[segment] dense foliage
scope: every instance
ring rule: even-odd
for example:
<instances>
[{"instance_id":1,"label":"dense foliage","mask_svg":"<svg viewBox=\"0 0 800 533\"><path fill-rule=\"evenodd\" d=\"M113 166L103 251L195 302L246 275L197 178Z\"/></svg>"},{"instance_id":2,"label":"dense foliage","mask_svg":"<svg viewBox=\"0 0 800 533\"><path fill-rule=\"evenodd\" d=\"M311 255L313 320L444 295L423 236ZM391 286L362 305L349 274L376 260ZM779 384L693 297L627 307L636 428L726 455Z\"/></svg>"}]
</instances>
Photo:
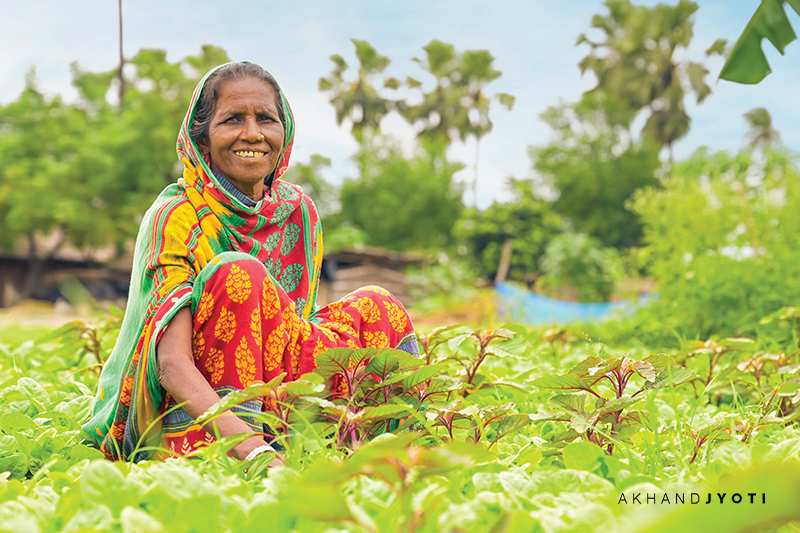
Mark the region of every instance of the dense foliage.
<instances>
[{"instance_id":1,"label":"dense foliage","mask_svg":"<svg viewBox=\"0 0 800 533\"><path fill-rule=\"evenodd\" d=\"M641 250L640 258L650 274L661 282L658 298L636 315L636 321L645 328L648 322L656 325L656 333L670 327L680 336L703 338L711 334L753 335L759 318L774 312L787 303L797 302L800 297L800 283L797 277L799 223L797 213L800 206L799 172L793 159L783 153L767 151L763 158L754 159L748 151L734 156L702 150L690 159L676 166L673 176L658 189L646 189L637 194L631 208L641 216L645 229L645 245Z\"/></svg>"},{"instance_id":2,"label":"dense foliage","mask_svg":"<svg viewBox=\"0 0 800 533\"><path fill-rule=\"evenodd\" d=\"M449 162L444 155L421 150L414 158L405 158L401 148L387 139L367 134L360 151L354 158L359 170L359 178L345 181L340 190L341 213L335 218L347 222L364 232L369 244L396 250L405 250L419 248L434 248L447 244L463 207L461 198L462 190L453 180L453 174L461 168L461 164Z\"/></svg>"},{"instance_id":3,"label":"dense foliage","mask_svg":"<svg viewBox=\"0 0 800 533\"><path fill-rule=\"evenodd\" d=\"M509 268L509 275L512 279L523 280L538 271L538 260L544 252L544 247L553 236L563 231L565 224L561 216L553 210L549 204L535 193L531 181L510 179L509 184L514 198L508 202L495 202L483 211L470 210L466 212L455 228L454 235L462 248L459 253L470 257L470 262L477 265L480 274L485 277L494 278L497 272L502 248L506 241L512 240L512 251Z\"/></svg>"},{"instance_id":4,"label":"dense foliage","mask_svg":"<svg viewBox=\"0 0 800 533\"><path fill-rule=\"evenodd\" d=\"M661 165L658 157L659 147L646 140L636 140L625 127L611 123L609 109L610 99L597 99L592 96L573 106L562 106L548 109L541 117L553 130L553 137L548 145L530 148L534 168L543 180L557 192L558 196L552 203L552 209L572 222L575 230L597 237L607 245L623 248L639 245L641 236L641 227L638 216L626 208L626 203L635 191L643 187L659 185L655 174Z\"/></svg>"},{"instance_id":5,"label":"dense foliage","mask_svg":"<svg viewBox=\"0 0 800 533\"><path fill-rule=\"evenodd\" d=\"M768 347L747 339L694 342L669 355L638 350L626 353L591 343L577 342L565 331L532 331L516 326L492 331L445 327L420 338L424 362L391 350L332 350L320 356L318 370L293 383L256 384L227 397L203 417L209 420L235 402L258 396L266 398L262 420L278 432L288 466L267 470L268 456L243 464L225 454L236 440L230 438L198 451L198 458L131 464L107 462L81 439L80 424L88 417L98 369L118 329L118 318L99 325L71 323L35 342L0 346L0 531L23 532L98 531L262 531L266 524L279 531L440 531L697 531L696 524L711 523L714 531L743 531L800 519L793 495L798 492L800 435L795 422L800 402L796 335L788 346ZM333 375L347 384L343 392L329 394L322 383ZM710 495L716 505L690 505L692 492L704 501ZM644 506L645 494L657 500ZM717 492L728 497L717 505ZM745 498L737 505L734 493Z\"/></svg>"},{"instance_id":6,"label":"dense foliage","mask_svg":"<svg viewBox=\"0 0 800 533\"><path fill-rule=\"evenodd\" d=\"M543 276L537 283L537 287L554 288L561 286L575 287L577 292L577 300L584 302L607 302L617 284L625 275L624 264L617 249L603 246L599 240L585 234L563 233L551 239L540 262Z\"/></svg>"}]
</instances>

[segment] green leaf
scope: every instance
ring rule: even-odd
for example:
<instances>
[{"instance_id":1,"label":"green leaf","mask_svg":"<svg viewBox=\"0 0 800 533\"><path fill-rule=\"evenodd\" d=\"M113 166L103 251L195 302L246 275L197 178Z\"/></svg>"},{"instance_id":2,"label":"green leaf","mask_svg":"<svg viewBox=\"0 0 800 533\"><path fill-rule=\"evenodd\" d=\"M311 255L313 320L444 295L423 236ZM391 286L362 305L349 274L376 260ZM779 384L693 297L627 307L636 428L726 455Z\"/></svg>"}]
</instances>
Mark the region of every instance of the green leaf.
<instances>
[{"instance_id":1,"label":"green leaf","mask_svg":"<svg viewBox=\"0 0 800 533\"><path fill-rule=\"evenodd\" d=\"M472 333L465 333L454 336L446 342L451 351L456 351L461 344L466 340L472 337Z\"/></svg>"},{"instance_id":2,"label":"green leaf","mask_svg":"<svg viewBox=\"0 0 800 533\"><path fill-rule=\"evenodd\" d=\"M388 375L396 370L400 367L400 360L396 352L399 351L388 349L382 349L370 360L365 369L365 373L377 375L381 380L385 379ZM418 359L417 361L417 366L422 363Z\"/></svg>"},{"instance_id":3,"label":"green leaf","mask_svg":"<svg viewBox=\"0 0 800 533\"><path fill-rule=\"evenodd\" d=\"M122 510L129 502L131 495L127 481L116 465L104 460L91 462L81 475L79 483L81 492L87 501L108 506L114 516L118 516Z\"/></svg>"},{"instance_id":4,"label":"green leaf","mask_svg":"<svg viewBox=\"0 0 800 533\"><path fill-rule=\"evenodd\" d=\"M76 331L75 332L81 331L85 328L85 324L81 321L78 320L69 322L60 327L45 334L35 340L34 344L37 345L45 344L61 337L70 332Z\"/></svg>"},{"instance_id":5,"label":"green leaf","mask_svg":"<svg viewBox=\"0 0 800 533\"><path fill-rule=\"evenodd\" d=\"M572 412L570 416L570 425L574 431L580 434L584 433L589 429L594 427L598 418L598 412L591 413L577 412Z\"/></svg>"},{"instance_id":6,"label":"green leaf","mask_svg":"<svg viewBox=\"0 0 800 533\"><path fill-rule=\"evenodd\" d=\"M706 56L710 56L716 54L724 57L727 46L728 43L726 39L717 39L705 52Z\"/></svg>"},{"instance_id":7,"label":"green leaf","mask_svg":"<svg viewBox=\"0 0 800 533\"><path fill-rule=\"evenodd\" d=\"M610 372L620 367L625 359L621 357L612 357L589 369L589 373L592 377L592 382L596 382L600 378Z\"/></svg>"},{"instance_id":8,"label":"green leaf","mask_svg":"<svg viewBox=\"0 0 800 533\"><path fill-rule=\"evenodd\" d=\"M341 486L337 483L312 482L302 479L287 488L282 503L301 517L325 521L339 521L354 520L343 494Z\"/></svg>"},{"instance_id":9,"label":"green leaf","mask_svg":"<svg viewBox=\"0 0 800 533\"><path fill-rule=\"evenodd\" d=\"M510 110L511 110L515 102L515 96L509 94L503 93L498 93L496 96L501 103Z\"/></svg>"},{"instance_id":10,"label":"green leaf","mask_svg":"<svg viewBox=\"0 0 800 533\"><path fill-rule=\"evenodd\" d=\"M496 433L494 440L494 442L510 434L518 431L532 422L532 421L527 414L518 413L503 417L496 425L495 429Z\"/></svg>"},{"instance_id":11,"label":"green leaf","mask_svg":"<svg viewBox=\"0 0 800 533\"><path fill-rule=\"evenodd\" d=\"M316 358L317 367L313 372L327 378L337 375L342 375L348 372L351 366L356 366L365 361L375 356L378 351L373 348L360 349L338 348L333 348L322 353Z\"/></svg>"},{"instance_id":12,"label":"green leaf","mask_svg":"<svg viewBox=\"0 0 800 533\"><path fill-rule=\"evenodd\" d=\"M662 353L651 355L642 360L650 363L657 372L669 366L677 366L677 365L673 358Z\"/></svg>"},{"instance_id":13,"label":"green leaf","mask_svg":"<svg viewBox=\"0 0 800 533\"><path fill-rule=\"evenodd\" d=\"M43 387L39 383L32 379L27 377L21 377L18 382L17 385L20 392L31 401L31 403L39 409L39 411L43 411L49 407L50 403L50 399L49 395Z\"/></svg>"},{"instance_id":14,"label":"green leaf","mask_svg":"<svg viewBox=\"0 0 800 533\"><path fill-rule=\"evenodd\" d=\"M31 417L21 413L15 412L11 412L4 415L0 418L0 427L6 434L12 434L27 430L34 430L38 427Z\"/></svg>"},{"instance_id":15,"label":"green leaf","mask_svg":"<svg viewBox=\"0 0 800 533\"><path fill-rule=\"evenodd\" d=\"M726 338L722 340L718 343L722 346L729 347L743 348L745 349L749 348L751 349L755 348L755 341L751 339L747 338Z\"/></svg>"},{"instance_id":16,"label":"green leaf","mask_svg":"<svg viewBox=\"0 0 800 533\"><path fill-rule=\"evenodd\" d=\"M283 390L291 397L309 396L322 393L325 391L325 386L321 383L313 383L302 378L295 381L289 382L285 384Z\"/></svg>"},{"instance_id":17,"label":"green leaf","mask_svg":"<svg viewBox=\"0 0 800 533\"><path fill-rule=\"evenodd\" d=\"M800 438L793 438L785 440L774 445L767 453L762 456L761 461L763 463L785 463L791 460L795 460L800 454Z\"/></svg>"},{"instance_id":18,"label":"green leaf","mask_svg":"<svg viewBox=\"0 0 800 533\"><path fill-rule=\"evenodd\" d=\"M657 375L655 380L651 382L647 382L644 387L646 390L658 389L673 385L677 385L693 378L697 377L693 371L685 367L678 366L674 367L668 367L660 371Z\"/></svg>"},{"instance_id":19,"label":"green leaf","mask_svg":"<svg viewBox=\"0 0 800 533\"><path fill-rule=\"evenodd\" d=\"M790 397L795 395L800 388L800 383L794 382L786 382L781 385L778 389L777 395L782 396Z\"/></svg>"},{"instance_id":20,"label":"green leaf","mask_svg":"<svg viewBox=\"0 0 800 533\"><path fill-rule=\"evenodd\" d=\"M584 441L577 441L567 445L562 451L562 458L567 469L581 470L589 472L595 472L605 456L605 452L597 445L593 443Z\"/></svg>"},{"instance_id":21,"label":"green leaf","mask_svg":"<svg viewBox=\"0 0 800 533\"><path fill-rule=\"evenodd\" d=\"M597 405L597 411L600 417L613 412L624 409L638 402L642 398L623 397L621 398L615 398L607 400L598 400Z\"/></svg>"},{"instance_id":22,"label":"green leaf","mask_svg":"<svg viewBox=\"0 0 800 533\"><path fill-rule=\"evenodd\" d=\"M649 382L651 382L655 380L657 374L654 365L648 361L645 360L641 361L635 361L632 365L635 372Z\"/></svg>"},{"instance_id":23,"label":"green leaf","mask_svg":"<svg viewBox=\"0 0 800 533\"><path fill-rule=\"evenodd\" d=\"M404 379L402 383L403 389L406 391L430 379L440 373L449 366L446 364L438 364L436 365L432 365L424 366L416 370L409 376Z\"/></svg>"},{"instance_id":24,"label":"green leaf","mask_svg":"<svg viewBox=\"0 0 800 533\"><path fill-rule=\"evenodd\" d=\"M553 375L539 378L533 381L532 384L540 388L568 390L588 390L588 385L581 379L572 375L567 375L561 376Z\"/></svg>"},{"instance_id":25,"label":"green leaf","mask_svg":"<svg viewBox=\"0 0 800 533\"><path fill-rule=\"evenodd\" d=\"M746 84L757 84L771 72L770 66L762 49L762 39L767 38L782 55L786 46L796 39L796 35L786 14L783 5L787 0L762 0L743 32L735 44L728 58L719 75L720 79ZM800 0L788 0L789 5L800 15Z\"/></svg>"},{"instance_id":26,"label":"green leaf","mask_svg":"<svg viewBox=\"0 0 800 533\"><path fill-rule=\"evenodd\" d=\"M590 356L571 368L567 373L575 375L581 377L585 376L589 373L589 369L593 368L600 364L603 360L599 357L595 356Z\"/></svg>"},{"instance_id":27,"label":"green leaf","mask_svg":"<svg viewBox=\"0 0 800 533\"><path fill-rule=\"evenodd\" d=\"M42 530L39 524L39 520L34 512L30 510L21 503L14 501L0 503L0 527L2 531L13 532L39 533Z\"/></svg>"},{"instance_id":28,"label":"green leaf","mask_svg":"<svg viewBox=\"0 0 800 533\"><path fill-rule=\"evenodd\" d=\"M763 325L771 322L775 320L788 320L800 318L800 308L796 307L783 307L777 311L761 319L759 323Z\"/></svg>"},{"instance_id":29,"label":"green leaf","mask_svg":"<svg viewBox=\"0 0 800 533\"><path fill-rule=\"evenodd\" d=\"M121 511L120 522L123 533L162 533L164 530L163 524L140 509L131 506L127 506Z\"/></svg>"},{"instance_id":30,"label":"green leaf","mask_svg":"<svg viewBox=\"0 0 800 533\"><path fill-rule=\"evenodd\" d=\"M66 403L62 402L57 405L56 409L71 417L76 423L81 424L87 422L91 417L94 400L93 396L80 396Z\"/></svg>"},{"instance_id":31,"label":"green leaf","mask_svg":"<svg viewBox=\"0 0 800 533\"><path fill-rule=\"evenodd\" d=\"M489 451L477 444L459 441L453 441L443 446L424 449L423 461L420 470L420 477L441 475L454 470L462 470L478 464L491 462L497 458Z\"/></svg>"},{"instance_id":32,"label":"green leaf","mask_svg":"<svg viewBox=\"0 0 800 533\"><path fill-rule=\"evenodd\" d=\"M399 404L387 404L378 406L365 408L361 413L360 419L365 421L370 420L375 420L387 418L399 418L410 415L413 411L407 406Z\"/></svg>"},{"instance_id":33,"label":"green leaf","mask_svg":"<svg viewBox=\"0 0 800 533\"><path fill-rule=\"evenodd\" d=\"M499 357L504 358L515 358L520 357L516 354L508 351L498 345L491 345L486 348L485 353Z\"/></svg>"},{"instance_id":34,"label":"green leaf","mask_svg":"<svg viewBox=\"0 0 800 533\"><path fill-rule=\"evenodd\" d=\"M582 412L585 410L586 394L581 393L579 394L566 394L553 396L548 400L551 405L573 412Z\"/></svg>"}]
</instances>

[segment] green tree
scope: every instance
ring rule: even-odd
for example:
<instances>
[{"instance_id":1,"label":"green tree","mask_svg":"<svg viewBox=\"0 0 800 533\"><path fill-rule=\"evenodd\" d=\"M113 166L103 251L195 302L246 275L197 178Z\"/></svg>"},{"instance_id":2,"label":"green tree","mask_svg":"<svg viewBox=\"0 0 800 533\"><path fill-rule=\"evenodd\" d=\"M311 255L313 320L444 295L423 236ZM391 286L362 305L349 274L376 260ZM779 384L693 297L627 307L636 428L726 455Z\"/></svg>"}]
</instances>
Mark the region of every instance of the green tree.
<instances>
[{"instance_id":1,"label":"green tree","mask_svg":"<svg viewBox=\"0 0 800 533\"><path fill-rule=\"evenodd\" d=\"M753 149L759 148L765 149L779 143L780 137L778 131L774 129L771 116L765 108L759 107L751 110L743 115L749 127L747 135L748 142L748 146Z\"/></svg>"},{"instance_id":2,"label":"green tree","mask_svg":"<svg viewBox=\"0 0 800 533\"><path fill-rule=\"evenodd\" d=\"M493 95L486 95L486 86L502 74L493 67L494 57L486 50L468 50L459 54L452 45L434 39L422 49L427 53L425 59L413 58L423 70L433 76L436 81L433 89L428 92L423 91L421 82L409 76L407 85L422 92L422 102L416 105L405 104L401 110L411 123L419 127L419 136L433 141L437 144L447 144L457 138L463 141L472 135L479 139L491 130L493 125L489 117L491 100L496 100L511 110L515 98L508 94L500 93Z\"/></svg>"},{"instance_id":3,"label":"green tree","mask_svg":"<svg viewBox=\"0 0 800 533\"><path fill-rule=\"evenodd\" d=\"M545 182L559 192L552 209L570 219L576 231L592 235L602 240L606 245L623 248L637 245L642 234L638 216L625 208L626 203L638 188L659 184L654 172L661 166L658 157L659 147L646 139L638 141L631 139L629 132L623 126L610 124L605 101L598 98L601 94L589 94L581 103L573 106L550 107L541 117L553 128L554 135L548 145L530 148L533 166Z\"/></svg>"},{"instance_id":4,"label":"green tree","mask_svg":"<svg viewBox=\"0 0 800 533\"><path fill-rule=\"evenodd\" d=\"M106 98L116 83L117 70L101 73L84 72L73 64L73 82L79 93L79 103L67 106L59 96L48 99L37 89L32 74L20 98L0 110L0 220L4 229L0 238L0 246L11 250L20 239L28 239L30 264L25 294L36 287L43 264L67 241L78 247L114 244L120 252L136 234L141 216L164 186L178 178L180 170L174 151L175 139L190 95L199 78L211 67L227 60L227 55L220 49L205 45L200 56L186 58L173 64L167 62L165 51L142 50L128 63L135 66L134 73L127 79L123 105L113 105ZM37 236L54 235L59 238L50 250L39 250Z\"/></svg>"},{"instance_id":5,"label":"green tree","mask_svg":"<svg viewBox=\"0 0 800 533\"><path fill-rule=\"evenodd\" d=\"M358 141L362 142L365 131L378 131L381 119L394 108L396 102L381 95L382 89L397 89L400 83L394 78L387 78L381 74L390 63L390 58L380 55L367 41L352 39L359 65L354 82L345 79L349 66L341 55L335 54L330 59L336 64L330 75L319 79L319 90L330 93L330 103L335 107L337 122L341 125L346 119L351 122L351 131Z\"/></svg>"},{"instance_id":6,"label":"green tree","mask_svg":"<svg viewBox=\"0 0 800 533\"><path fill-rule=\"evenodd\" d=\"M435 78L435 86L430 91L424 92L423 83L409 76L406 82L408 86L421 92L422 100L419 104L411 105L400 102L399 107L404 116L418 129L418 135L428 150L441 151L454 139L464 141L470 136L474 136L476 140L474 175L472 186L473 194L477 202L478 161L480 141L493 127L489 114L492 100L496 100L510 110L515 100L514 96L504 93L486 94L486 86L502 74L493 67L494 57L486 50L468 50L462 53L457 52L453 45L434 40L423 48L426 53L425 59L413 58L423 70Z\"/></svg>"},{"instance_id":7,"label":"green tree","mask_svg":"<svg viewBox=\"0 0 800 533\"><path fill-rule=\"evenodd\" d=\"M462 168L460 164L448 162L445 158L421 151L412 158L406 158L399 147L383 136L369 136L364 139L363 148L354 158L359 170L359 178L355 180L346 180L341 189L341 223L349 223L366 234L367 244L398 250L436 247L448 243L453 226L459 217L462 209L461 190L453 181L453 174Z\"/></svg>"},{"instance_id":8,"label":"green tree","mask_svg":"<svg viewBox=\"0 0 800 533\"><path fill-rule=\"evenodd\" d=\"M673 143L688 133L690 122L684 103L687 91L693 92L699 104L712 92L704 80L708 70L700 63L690 61L676 62L675 57L676 51L688 49L693 33L692 15L697 9L697 3L682 0L675 6L659 4L651 8L632 5L629 0L608 0L604 3L609 12L606 16L594 15L591 26L602 34L602 39L593 42L583 33L578 40L578 44L587 43L591 48L590 53L579 64L582 72L591 71L596 75L598 82L593 92L600 91L616 95L628 104L628 116L622 116L620 122L628 125L641 110L650 113L642 132L651 140L671 150Z\"/></svg>"},{"instance_id":9,"label":"green tree","mask_svg":"<svg viewBox=\"0 0 800 533\"><path fill-rule=\"evenodd\" d=\"M510 240L512 247L508 274L508 278L521 281L533 281L538 270L538 261L542 254L547 243L555 235L563 231L564 223L561 216L552 210L552 206L534 193L532 181L510 178L509 185L514 195L510 202L495 202L482 212L472 209L466 212L456 227L454 235L455 239L467 247L462 251L475 258L481 275L488 278L494 278L497 272L504 243Z\"/></svg>"},{"instance_id":10,"label":"green tree","mask_svg":"<svg viewBox=\"0 0 800 533\"><path fill-rule=\"evenodd\" d=\"M491 66L494 59L486 50L458 53L452 45L434 41L425 46L426 58L414 60L437 81L431 92L424 92L421 81L409 77L405 85L422 93L422 103L413 105L386 97L385 90L398 88L400 82L383 74L390 62L365 41L353 40L359 65L355 76L348 75L350 67L340 55L331 56L335 66L331 74L319 80L320 90L330 93L330 101L335 108L338 124L350 121L354 137L362 147L354 158L360 170L360 178L344 183L340 197L341 213L335 218L337 227L351 227L370 244L396 249L423 248L440 245L449 239L449 234L462 209L461 189L453 184L453 174L463 166L448 161L445 150L453 139L464 140L473 134L478 139L490 131L489 109L491 100L498 100L510 108L514 100L509 94L487 95L485 86L501 74ZM406 160L400 150L380 134L381 119L392 110L399 111L418 131L418 137L426 153L420 152Z\"/></svg>"},{"instance_id":11,"label":"green tree","mask_svg":"<svg viewBox=\"0 0 800 533\"><path fill-rule=\"evenodd\" d=\"M0 219L3 229L0 235L0 246L11 251L20 239L26 240L31 263L23 294L28 295L34 288L45 263L68 241L78 244L101 244L111 238L119 227L118 222L109 218L104 195L109 192L99 178L111 170L111 160L84 142L90 131L90 117L82 110L64 103L60 97L48 98L36 87L35 75L32 70L27 79L25 88L17 100L0 110ZM43 249L41 236L52 234L57 238L47 249Z\"/></svg>"}]
</instances>

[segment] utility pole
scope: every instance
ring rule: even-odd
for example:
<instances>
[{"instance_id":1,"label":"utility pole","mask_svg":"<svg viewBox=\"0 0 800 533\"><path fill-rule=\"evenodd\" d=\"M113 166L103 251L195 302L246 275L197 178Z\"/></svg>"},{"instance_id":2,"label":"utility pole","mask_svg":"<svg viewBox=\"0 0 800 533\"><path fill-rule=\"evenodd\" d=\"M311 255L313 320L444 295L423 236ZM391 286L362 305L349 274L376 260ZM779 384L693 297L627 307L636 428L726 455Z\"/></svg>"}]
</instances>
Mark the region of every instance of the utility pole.
<instances>
[{"instance_id":1,"label":"utility pole","mask_svg":"<svg viewBox=\"0 0 800 533\"><path fill-rule=\"evenodd\" d=\"M119 105L122 109L124 90L124 84L123 69L124 65L123 44L123 29L122 6L122 0L118 0L119 22L119 70L118 74L119 78Z\"/></svg>"}]
</instances>

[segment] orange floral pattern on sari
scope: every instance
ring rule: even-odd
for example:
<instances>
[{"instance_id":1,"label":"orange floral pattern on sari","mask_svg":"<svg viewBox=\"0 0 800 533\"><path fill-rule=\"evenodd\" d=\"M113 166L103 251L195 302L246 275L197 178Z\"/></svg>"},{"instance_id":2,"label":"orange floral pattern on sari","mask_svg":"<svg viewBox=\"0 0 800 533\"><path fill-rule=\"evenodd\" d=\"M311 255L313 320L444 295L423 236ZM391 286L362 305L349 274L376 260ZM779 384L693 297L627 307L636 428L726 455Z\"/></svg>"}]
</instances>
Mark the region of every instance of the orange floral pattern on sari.
<instances>
[{"instance_id":1,"label":"orange floral pattern on sari","mask_svg":"<svg viewBox=\"0 0 800 533\"><path fill-rule=\"evenodd\" d=\"M214 389L241 389L258 380L266 382L283 373L285 381L291 381L316 368L316 359L328 349L336 347L361 348L383 348L405 342L413 332L408 314L396 298L372 288L352 293L342 300L319 310L313 322L296 315L294 303L258 261L242 260L222 264L206 282L193 318L193 349L197 367ZM192 453L200 443L213 441L213 437L197 425L172 430L166 423L161 446L178 455ZM333 389L342 393L342 385L334 382Z\"/></svg>"}]
</instances>

